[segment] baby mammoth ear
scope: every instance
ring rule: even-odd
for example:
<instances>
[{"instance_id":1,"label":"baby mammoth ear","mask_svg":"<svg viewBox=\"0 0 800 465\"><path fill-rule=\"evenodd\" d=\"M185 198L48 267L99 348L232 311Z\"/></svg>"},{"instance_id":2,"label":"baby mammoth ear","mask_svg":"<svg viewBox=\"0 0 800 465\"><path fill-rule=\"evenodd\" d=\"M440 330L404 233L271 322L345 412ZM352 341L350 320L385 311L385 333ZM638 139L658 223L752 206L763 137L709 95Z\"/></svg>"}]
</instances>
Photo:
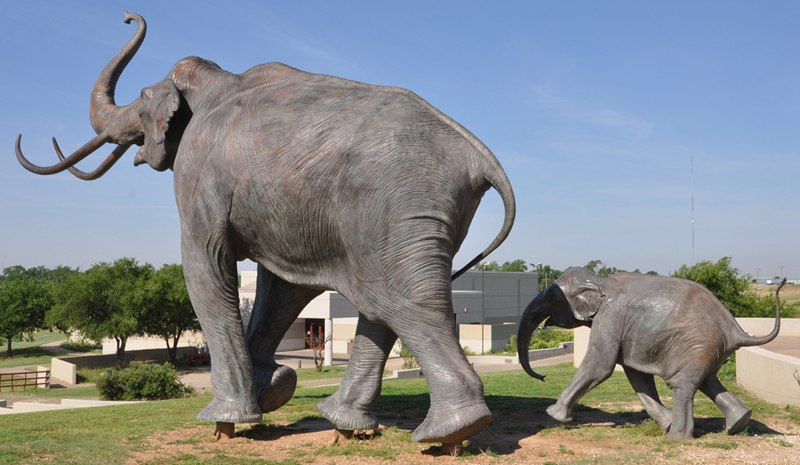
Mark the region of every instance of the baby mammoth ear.
<instances>
[{"instance_id":1,"label":"baby mammoth ear","mask_svg":"<svg viewBox=\"0 0 800 465\"><path fill-rule=\"evenodd\" d=\"M588 321L592 319L599 309L605 298L605 293L597 283L588 280L579 285L576 291L575 304L575 308L576 318L583 321Z\"/></svg>"},{"instance_id":2,"label":"baby mammoth ear","mask_svg":"<svg viewBox=\"0 0 800 465\"><path fill-rule=\"evenodd\" d=\"M135 165L145 161L158 171L162 171L172 166L175 154L170 148L177 147L177 141L171 141L167 140L171 120L181 105L181 96L177 88L171 80L166 79L154 85L142 90L141 97L140 118L144 133L144 145L136 156Z\"/></svg>"}]
</instances>

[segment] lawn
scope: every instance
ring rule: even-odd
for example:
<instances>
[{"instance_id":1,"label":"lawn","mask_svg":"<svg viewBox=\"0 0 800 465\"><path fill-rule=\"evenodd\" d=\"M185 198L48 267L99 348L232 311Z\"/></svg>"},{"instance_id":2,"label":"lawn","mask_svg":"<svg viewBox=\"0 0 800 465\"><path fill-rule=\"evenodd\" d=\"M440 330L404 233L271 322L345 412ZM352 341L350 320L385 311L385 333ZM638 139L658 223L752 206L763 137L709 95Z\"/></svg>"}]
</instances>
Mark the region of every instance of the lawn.
<instances>
[{"instance_id":1,"label":"lawn","mask_svg":"<svg viewBox=\"0 0 800 465\"><path fill-rule=\"evenodd\" d=\"M5 350L0 351L0 368L35 365L48 365L53 354L42 349L39 346L45 343L57 341L66 340L64 334L58 332L42 331L35 333L33 341L12 341L12 357L7 357ZM6 347L5 342L2 347Z\"/></svg>"},{"instance_id":2,"label":"lawn","mask_svg":"<svg viewBox=\"0 0 800 465\"><path fill-rule=\"evenodd\" d=\"M375 414L387 428L375 438L329 445L330 424L320 418L314 406L320 399L334 392L335 387L299 388L290 402L278 411L265 415L263 425L238 425L236 440L215 442L211 439L213 425L196 421L195 414L211 399L207 396L122 406L0 417L0 464L24 464L45 461L69 464L110 464L114 463L171 464L218 463L222 464L383 463L394 461L409 463L436 463L449 457L432 457L431 445L412 443L410 431L419 424L429 404L425 380L386 381ZM486 400L495 417L493 424L474 439L459 463L621 463L668 463L674 456L676 464L696 461L698 453L720 455L732 450L741 455L753 449L763 458L772 450L797 455L797 433L786 437L779 432L783 424L800 430L800 409L780 408L757 400L733 389L754 411L750 428L734 438L721 432L720 411L703 395L696 396L695 411L700 438L682 444L665 440L654 422L647 420L623 374L618 373L585 396L576 412L577 425L569 428L554 425L542 412L554 400L575 372L569 364L539 369L548 379L542 384L521 372L484 374ZM722 380L727 386L734 387L731 379ZM658 385L666 397L667 393L662 382Z\"/></svg>"}]
</instances>

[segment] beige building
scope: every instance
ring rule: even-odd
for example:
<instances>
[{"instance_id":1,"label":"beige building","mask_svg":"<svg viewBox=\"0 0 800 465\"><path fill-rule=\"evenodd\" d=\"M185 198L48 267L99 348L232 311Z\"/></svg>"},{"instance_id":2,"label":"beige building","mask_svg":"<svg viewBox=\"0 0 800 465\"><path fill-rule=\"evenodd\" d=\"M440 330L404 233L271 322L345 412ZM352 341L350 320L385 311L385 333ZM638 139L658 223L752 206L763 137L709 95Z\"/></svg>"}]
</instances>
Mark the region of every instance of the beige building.
<instances>
[{"instance_id":1,"label":"beige building","mask_svg":"<svg viewBox=\"0 0 800 465\"><path fill-rule=\"evenodd\" d=\"M477 354L503 349L511 335L515 334L520 315L538 291L538 275L534 272L491 272L469 271L457 279L453 284L454 323L462 345ZM354 306L338 292L326 291L311 302L301 313L280 344L278 351L309 349L310 344L330 339L331 343L325 345L325 358L327 365L331 362L333 353L350 354L356 328L358 313ZM240 286L239 293L243 316L247 324L255 295L256 271L245 271L240 273Z\"/></svg>"}]
</instances>

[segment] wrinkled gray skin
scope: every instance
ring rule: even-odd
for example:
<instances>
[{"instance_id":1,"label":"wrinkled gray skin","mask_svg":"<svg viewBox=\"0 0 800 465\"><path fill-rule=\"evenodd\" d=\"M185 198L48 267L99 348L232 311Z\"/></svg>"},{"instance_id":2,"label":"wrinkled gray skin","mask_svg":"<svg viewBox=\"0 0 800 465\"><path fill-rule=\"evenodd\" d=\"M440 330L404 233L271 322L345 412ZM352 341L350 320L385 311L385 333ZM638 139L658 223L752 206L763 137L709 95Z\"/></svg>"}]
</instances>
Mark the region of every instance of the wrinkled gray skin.
<instances>
[{"instance_id":1,"label":"wrinkled gray skin","mask_svg":"<svg viewBox=\"0 0 800 465\"><path fill-rule=\"evenodd\" d=\"M545 379L531 369L527 349L533 332L546 319L546 325L570 328L588 326L592 327L586 355L568 387L561 394L555 404L547 408L547 413L558 422L570 422L573 408L583 395L612 375L616 363L622 365L629 380L649 415L674 439L684 439L693 437L693 399L697 388L714 401L724 414L728 433L735 434L744 429L750 418L751 410L723 387L717 377L717 372L724 361L739 347L765 344L776 337L780 326L780 304L776 303L775 326L771 333L763 337L753 337L743 331L730 312L705 288L694 282L674 278L644 275L639 273L618 273L608 277L601 277L584 268L569 268L555 283L535 297L522 315L518 335L518 352L520 362L527 373L541 380ZM672 391L673 403L672 412L662 405L654 383L654 375L662 377Z\"/></svg>"},{"instance_id":2,"label":"wrinkled gray skin","mask_svg":"<svg viewBox=\"0 0 800 465\"><path fill-rule=\"evenodd\" d=\"M101 176L132 145L142 145L133 162L160 170L172 169L182 236L182 256L187 287L211 352L214 399L197 417L222 422L255 422L290 399L297 378L291 369L277 365L272 355L285 332L307 303L327 288L341 292L360 312L351 362L338 392L317 404L322 414L342 430L369 429L378 425L371 411L379 395L385 360L398 336L413 350L427 377L432 405L425 420L412 436L422 442L457 442L475 434L490 422L491 415L484 402L482 383L462 353L452 326L451 278L452 260L462 242L483 194L492 186L499 192L506 210L503 226L495 241L464 270L487 255L508 236L516 211L512 189L496 158L472 134L408 90L368 85L325 75L310 74L276 63L260 65L235 75L202 58L190 57L177 62L164 80L144 89L140 98L125 107L114 104L114 89L120 74L144 38L145 22L137 15L126 16L139 24L132 39L101 73L92 92L91 120L98 136L67 158L55 147L62 161L51 167L35 166L24 157L17 139L17 158L27 169L43 175L67 169L84 180ZM238 308L236 261L248 258L258 263L257 294L249 327L244 335ZM99 168L89 174L72 166L107 141L120 145Z\"/></svg>"}]
</instances>

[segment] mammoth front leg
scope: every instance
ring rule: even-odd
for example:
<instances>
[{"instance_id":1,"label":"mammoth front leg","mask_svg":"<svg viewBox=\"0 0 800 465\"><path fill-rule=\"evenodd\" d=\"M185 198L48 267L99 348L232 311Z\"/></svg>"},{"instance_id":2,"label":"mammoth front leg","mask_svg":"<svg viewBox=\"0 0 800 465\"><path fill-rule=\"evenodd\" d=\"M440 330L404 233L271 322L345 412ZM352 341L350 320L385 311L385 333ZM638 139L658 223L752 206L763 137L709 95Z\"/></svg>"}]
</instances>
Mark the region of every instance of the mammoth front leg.
<instances>
[{"instance_id":1,"label":"mammoth front leg","mask_svg":"<svg viewBox=\"0 0 800 465\"><path fill-rule=\"evenodd\" d=\"M258 393L259 408L264 413L276 410L290 400L295 390L297 377L293 369L279 364L275 361L274 355L282 339L299 314L308 303L321 293L321 291L298 286L288 283L259 264L256 293L251 319L247 329L247 344L253 365Z\"/></svg>"},{"instance_id":2,"label":"mammoth front leg","mask_svg":"<svg viewBox=\"0 0 800 465\"><path fill-rule=\"evenodd\" d=\"M261 411L256 402L256 391L251 360L245 344L243 325L239 309L236 262L228 251L225 242L208 243L204 241L199 245L189 237L184 236L182 243L182 256L187 289L204 334L211 358L211 382L214 399L197 415L198 419L227 423L251 423L261 421Z\"/></svg>"},{"instance_id":3,"label":"mammoth front leg","mask_svg":"<svg viewBox=\"0 0 800 465\"><path fill-rule=\"evenodd\" d=\"M377 419L372 414L372 410L380 394L383 372L387 358L397 338L395 334L386 326L369 321L363 314L359 314L359 319L349 364L345 376L336 392L318 403L317 408L324 417L333 423L341 430L367 430L376 428L378 424Z\"/></svg>"}]
</instances>

